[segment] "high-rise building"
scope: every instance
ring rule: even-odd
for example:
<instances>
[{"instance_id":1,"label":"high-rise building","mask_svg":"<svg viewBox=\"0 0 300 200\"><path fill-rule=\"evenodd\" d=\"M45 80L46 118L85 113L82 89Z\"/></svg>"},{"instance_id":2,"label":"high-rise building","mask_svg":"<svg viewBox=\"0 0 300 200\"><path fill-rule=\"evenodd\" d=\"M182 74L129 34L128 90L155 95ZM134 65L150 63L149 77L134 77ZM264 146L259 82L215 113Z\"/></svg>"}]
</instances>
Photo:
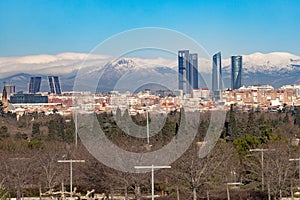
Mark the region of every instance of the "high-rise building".
<instances>
[{"instance_id":1,"label":"high-rise building","mask_svg":"<svg viewBox=\"0 0 300 200\"><path fill-rule=\"evenodd\" d=\"M186 93L187 87L187 82L186 84L188 73L187 75L187 70L189 67L189 51L187 50L180 50L182 51L178 51L178 71L179 75L178 80L178 88L179 90L183 90L184 93Z\"/></svg>"},{"instance_id":2,"label":"high-rise building","mask_svg":"<svg viewBox=\"0 0 300 200\"><path fill-rule=\"evenodd\" d=\"M214 91L218 91L222 90L222 80L221 57L221 52L219 52L214 55L213 56L213 60L212 77L212 90Z\"/></svg>"},{"instance_id":3,"label":"high-rise building","mask_svg":"<svg viewBox=\"0 0 300 200\"><path fill-rule=\"evenodd\" d=\"M222 71L221 56L221 52L219 52L213 55L212 79L212 90L214 94L214 98L216 99L220 99L221 90L223 89L222 78Z\"/></svg>"},{"instance_id":4,"label":"high-rise building","mask_svg":"<svg viewBox=\"0 0 300 200\"><path fill-rule=\"evenodd\" d=\"M198 89L198 55L196 54L189 54L189 50L181 50L179 51L178 52L178 73L179 71L178 80L178 89L183 91L184 94L191 94L192 89Z\"/></svg>"},{"instance_id":5,"label":"high-rise building","mask_svg":"<svg viewBox=\"0 0 300 200\"><path fill-rule=\"evenodd\" d=\"M61 93L61 88L59 78L58 76L48 76L48 80L50 91L50 93L54 94L58 94L59 96Z\"/></svg>"},{"instance_id":6,"label":"high-rise building","mask_svg":"<svg viewBox=\"0 0 300 200\"><path fill-rule=\"evenodd\" d=\"M232 90L239 89L242 85L241 86L242 72L242 56L232 56L231 59L231 88Z\"/></svg>"},{"instance_id":7,"label":"high-rise building","mask_svg":"<svg viewBox=\"0 0 300 200\"><path fill-rule=\"evenodd\" d=\"M34 94L40 91L41 79L41 77L32 77L30 78L29 89L29 93Z\"/></svg>"},{"instance_id":8,"label":"high-rise building","mask_svg":"<svg viewBox=\"0 0 300 200\"><path fill-rule=\"evenodd\" d=\"M192 87L192 89L196 89L200 88L198 86L198 54L194 53L192 54L190 54L190 70L189 70L191 75L189 79L190 80L190 84Z\"/></svg>"}]
</instances>

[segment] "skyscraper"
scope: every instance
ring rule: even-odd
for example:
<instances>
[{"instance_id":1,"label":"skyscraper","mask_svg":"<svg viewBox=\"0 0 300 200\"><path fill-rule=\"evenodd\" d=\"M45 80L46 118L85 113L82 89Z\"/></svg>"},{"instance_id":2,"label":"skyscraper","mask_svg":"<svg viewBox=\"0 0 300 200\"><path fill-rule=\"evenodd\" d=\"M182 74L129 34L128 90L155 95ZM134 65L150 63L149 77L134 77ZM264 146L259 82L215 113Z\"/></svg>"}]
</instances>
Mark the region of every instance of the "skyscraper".
<instances>
[{"instance_id":1,"label":"skyscraper","mask_svg":"<svg viewBox=\"0 0 300 200\"><path fill-rule=\"evenodd\" d=\"M242 70L242 56L232 56L231 59L231 88L232 90L239 89L242 85L241 86Z\"/></svg>"},{"instance_id":2,"label":"skyscraper","mask_svg":"<svg viewBox=\"0 0 300 200\"><path fill-rule=\"evenodd\" d=\"M194 53L192 54L190 54L190 73L191 75L189 79L190 80L190 84L192 87L192 89L198 89L198 54Z\"/></svg>"},{"instance_id":3,"label":"skyscraper","mask_svg":"<svg viewBox=\"0 0 300 200\"><path fill-rule=\"evenodd\" d=\"M185 94L187 91L187 83L186 83L188 75L187 70L189 67L189 51L187 50L180 50L182 51L178 51L178 71L179 75L178 80L178 89L183 91Z\"/></svg>"},{"instance_id":4,"label":"skyscraper","mask_svg":"<svg viewBox=\"0 0 300 200\"><path fill-rule=\"evenodd\" d=\"M32 77L30 78L29 89L29 93L33 93L32 94L36 93L40 91L41 79L41 77Z\"/></svg>"},{"instance_id":5,"label":"skyscraper","mask_svg":"<svg viewBox=\"0 0 300 200\"><path fill-rule=\"evenodd\" d=\"M222 73L221 56L221 52L219 52L214 55L213 56L213 60L212 77L212 89L214 92L222 90L223 87L222 82Z\"/></svg>"},{"instance_id":6,"label":"skyscraper","mask_svg":"<svg viewBox=\"0 0 300 200\"><path fill-rule=\"evenodd\" d=\"M61 93L61 89L60 82L58 76L48 76L48 84L49 82L50 93L56 94L60 95Z\"/></svg>"},{"instance_id":7,"label":"skyscraper","mask_svg":"<svg viewBox=\"0 0 300 200\"><path fill-rule=\"evenodd\" d=\"M196 54L189 54L189 50L181 50L179 51L178 52L178 73L179 71L178 80L178 89L183 91L184 94L190 94L192 89L198 89L198 55Z\"/></svg>"}]
</instances>

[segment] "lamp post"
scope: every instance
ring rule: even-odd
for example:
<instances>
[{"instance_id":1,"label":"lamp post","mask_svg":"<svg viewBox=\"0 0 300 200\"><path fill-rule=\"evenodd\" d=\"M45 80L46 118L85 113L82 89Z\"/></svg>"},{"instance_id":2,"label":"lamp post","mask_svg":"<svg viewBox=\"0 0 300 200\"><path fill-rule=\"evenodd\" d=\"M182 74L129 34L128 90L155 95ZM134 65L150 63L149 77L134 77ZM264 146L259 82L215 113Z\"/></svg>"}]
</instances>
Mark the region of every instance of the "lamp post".
<instances>
[{"instance_id":1,"label":"lamp post","mask_svg":"<svg viewBox=\"0 0 300 200\"><path fill-rule=\"evenodd\" d=\"M59 163L70 163L70 197L72 197L73 187L72 189L73 185L72 187L73 182L72 177L73 173L72 175L72 164L74 163L78 163L78 162L82 163L86 161L84 160L74 160L70 159L72 160L58 160Z\"/></svg>"},{"instance_id":2,"label":"lamp post","mask_svg":"<svg viewBox=\"0 0 300 200\"><path fill-rule=\"evenodd\" d=\"M261 152L261 172L262 170L261 175L262 181L261 179L262 183L262 191L264 191L264 152L267 151L273 151L276 149L265 149L261 148L263 149L250 149L250 152Z\"/></svg>"},{"instance_id":3,"label":"lamp post","mask_svg":"<svg viewBox=\"0 0 300 200\"><path fill-rule=\"evenodd\" d=\"M152 185L151 183L152 187L151 187L152 189L152 200L154 200L154 169L170 168L172 167L170 166L156 166L152 165L150 166L135 166L135 169L151 169L151 175L152 183L151 181Z\"/></svg>"},{"instance_id":4,"label":"lamp post","mask_svg":"<svg viewBox=\"0 0 300 200\"><path fill-rule=\"evenodd\" d=\"M235 186L242 185L242 183L240 182L232 182L230 183L226 183L227 197L228 200L230 200L230 197L229 186Z\"/></svg>"},{"instance_id":5,"label":"lamp post","mask_svg":"<svg viewBox=\"0 0 300 200\"><path fill-rule=\"evenodd\" d=\"M147 143L149 146L150 141L149 137L150 139L149 128L149 115L148 108L146 108L146 113L147 117L146 115L147 123L147 128L146 126L147 130Z\"/></svg>"},{"instance_id":6,"label":"lamp post","mask_svg":"<svg viewBox=\"0 0 300 200\"><path fill-rule=\"evenodd\" d=\"M77 108L75 108L75 114L74 119L75 117L74 121L75 125L75 146L77 149L78 140L77 136L78 138L78 115L77 117L78 113Z\"/></svg>"}]
</instances>

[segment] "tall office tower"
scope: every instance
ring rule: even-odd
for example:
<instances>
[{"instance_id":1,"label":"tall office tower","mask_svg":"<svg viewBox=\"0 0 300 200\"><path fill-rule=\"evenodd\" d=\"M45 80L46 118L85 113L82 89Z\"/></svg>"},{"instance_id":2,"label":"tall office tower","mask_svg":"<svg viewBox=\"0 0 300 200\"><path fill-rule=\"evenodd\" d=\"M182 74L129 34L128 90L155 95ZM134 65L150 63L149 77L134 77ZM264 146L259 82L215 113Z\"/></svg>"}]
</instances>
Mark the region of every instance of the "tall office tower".
<instances>
[{"instance_id":1,"label":"tall office tower","mask_svg":"<svg viewBox=\"0 0 300 200\"><path fill-rule=\"evenodd\" d=\"M178 88L179 90L183 90L184 95L185 94L189 91L188 90L189 87L187 82L189 75L188 71L189 67L189 50L180 50L182 51L178 51L178 74L179 72L178 79Z\"/></svg>"},{"instance_id":2,"label":"tall office tower","mask_svg":"<svg viewBox=\"0 0 300 200\"><path fill-rule=\"evenodd\" d=\"M40 91L41 79L41 77L32 77L30 78L29 89L29 93L33 93L32 94L36 93Z\"/></svg>"},{"instance_id":3,"label":"tall office tower","mask_svg":"<svg viewBox=\"0 0 300 200\"><path fill-rule=\"evenodd\" d=\"M50 89L50 93L56 94L60 95L61 93L61 89L60 82L58 76L48 76L49 87Z\"/></svg>"},{"instance_id":4,"label":"tall office tower","mask_svg":"<svg viewBox=\"0 0 300 200\"><path fill-rule=\"evenodd\" d=\"M231 59L231 88L232 90L239 89L242 85L241 86L242 70L242 56L232 56Z\"/></svg>"},{"instance_id":5,"label":"tall office tower","mask_svg":"<svg viewBox=\"0 0 300 200\"><path fill-rule=\"evenodd\" d=\"M192 54L189 54L189 50L180 50L182 51L178 51L178 70L179 74L178 81L178 89L183 91L184 94L191 94L192 89L198 89L198 56L196 53Z\"/></svg>"},{"instance_id":6,"label":"tall office tower","mask_svg":"<svg viewBox=\"0 0 300 200\"><path fill-rule=\"evenodd\" d=\"M219 99L220 97L220 93L223 88L222 79L222 73L221 56L221 52L219 52L213 55L213 60L212 77L212 91L213 89L215 99Z\"/></svg>"},{"instance_id":7,"label":"tall office tower","mask_svg":"<svg viewBox=\"0 0 300 200\"><path fill-rule=\"evenodd\" d=\"M191 89L196 89L200 88L198 86L198 54L196 53L192 53L194 54L190 54L190 65L189 69L191 75L189 79L190 85L193 88Z\"/></svg>"}]
</instances>

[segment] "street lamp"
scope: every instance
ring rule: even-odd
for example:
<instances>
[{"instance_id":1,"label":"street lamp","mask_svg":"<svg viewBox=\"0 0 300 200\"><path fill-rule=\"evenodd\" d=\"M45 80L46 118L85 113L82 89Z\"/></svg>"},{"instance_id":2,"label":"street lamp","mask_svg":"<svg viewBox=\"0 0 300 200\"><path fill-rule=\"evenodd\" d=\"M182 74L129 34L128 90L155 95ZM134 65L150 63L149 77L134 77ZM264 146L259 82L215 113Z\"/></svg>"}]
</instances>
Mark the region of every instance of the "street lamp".
<instances>
[{"instance_id":1,"label":"street lamp","mask_svg":"<svg viewBox=\"0 0 300 200\"><path fill-rule=\"evenodd\" d=\"M230 200L230 197L229 186L235 186L242 185L242 183L240 182L232 182L230 183L226 183L227 197L228 200Z\"/></svg>"},{"instance_id":2,"label":"street lamp","mask_svg":"<svg viewBox=\"0 0 300 200\"><path fill-rule=\"evenodd\" d=\"M152 200L154 200L154 169L170 168L172 167L170 166L156 166L152 165L150 166L136 166L133 168L138 169L151 169L152 185Z\"/></svg>"},{"instance_id":3,"label":"street lamp","mask_svg":"<svg viewBox=\"0 0 300 200\"><path fill-rule=\"evenodd\" d=\"M147 143L149 146L150 141L149 137L150 139L149 128L149 114L147 106L146 108L146 113L147 117L146 115L147 123Z\"/></svg>"},{"instance_id":4,"label":"street lamp","mask_svg":"<svg viewBox=\"0 0 300 200\"><path fill-rule=\"evenodd\" d=\"M262 170L261 175L262 181L261 179L262 183L262 191L264 191L264 152L267 151L273 151L276 149L265 149L261 148L263 149L250 149L250 152L261 152L261 170Z\"/></svg>"},{"instance_id":5,"label":"street lamp","mask_svg":"<svg viewBox=\"0 0 300 200\"><path fill-rule=\"evenodd\" d=\"M75 120L74 118L75 128L75 146L77 149L78 137L78 115L77 117L78 113L78 109L76 106L75 111L75 115L74 116Z\"/></svg>"},{"instance_id":6,"label":"street lamp","mask_svg":"<svg viewBox=\"0 0 300 200\"><path fill-rule=\"evenodd\" d=\"M70 159L72 160L58 160L59 163L70 163L70 197L72 197L72 191L73 193L72 189L73 185L72 187L73 182L72 177L72 163L75 162L73 163L77 162L76 163L80 162L81 163L85 162L85 160L74 160Z\"/></svg>"}]
</instances>

